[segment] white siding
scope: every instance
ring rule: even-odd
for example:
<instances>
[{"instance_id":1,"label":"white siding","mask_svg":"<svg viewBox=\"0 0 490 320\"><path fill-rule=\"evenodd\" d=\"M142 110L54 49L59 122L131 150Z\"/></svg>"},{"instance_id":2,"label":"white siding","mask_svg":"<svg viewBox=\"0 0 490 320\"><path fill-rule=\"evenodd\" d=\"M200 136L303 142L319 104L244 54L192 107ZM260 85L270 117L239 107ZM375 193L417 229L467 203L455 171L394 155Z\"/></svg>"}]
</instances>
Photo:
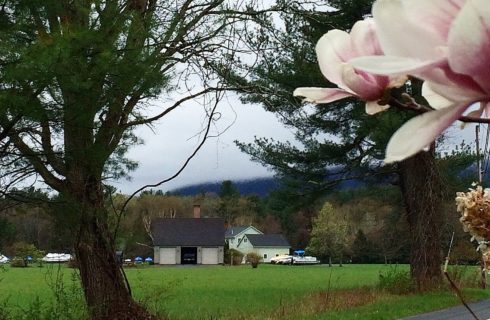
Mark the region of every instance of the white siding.
<instances>
[{"instance_id":1,"label":"white siding","mask_svg":"<svg viewBox=\"0 0 490 320\"><path fill-rule=\"evenodd\" d=\"M203 247L202 250L202 264L218 264L219 260L218 253L219 255L219 251L217 247L215 248L209 248Z\"/></svg>"},{"instance_id":2,"label":"white siding","mask_svg":"<svg viewBox=\"0 0 490 320\"><path fill-rule=\"evenodd\" d=\"M250 242L247 238L243 238L241 242L237 249L239 251L245 255L248 253L253 251L254 249L254 248Z\"/></svg>"},{"instance_id":3,"label":"white siding","mask_svg":"<svg viewBox=\"0 0 490 320\"><path fill-rule=\"evenodd\" d=\"M177 261L176 256L176 248L174 247L169 247L167 248L160 248L159 253L159 264L176 264Z\"/></svg>"},{"instance_id":4,"label":"white siding","mask_svg":"<svg viewBox=\"0 0 490 320\"><path fill-rule=\"evenodd\" d=\"M253 251L258 254L262 259L261 261L266 263L270 262L271 258L276 256L277 255L289 254L289 248L287 247L283 247L265 248L267 247L259 248L261 247L253 249L255 250ZM263 255L267 255L266 259Z\"/></svg>"},{"instance_id":5,"label":"white siding","mask_svg":"<svg viewBox=\"0 0 490 320\"><path fill-rule=\"evenodd\" d=\"M235 235L235 237L231 238L229 238L229 249L241 250L238 248L237 247L239 242L241 242L245 234L264 234L258 230L254 227L250 226L241 232ZM241 248L241 243L240 246Z\"/></svg>"},{"instance_id":6,"label":"white siding","mask_svg":"<svg viewBox=\"0 0 490 320\"><path fill-rule=\"evenodd\" d=\"M262 258L261 262L270 262L270 258L277 256L275 255L289 254L290 247L254 247L248 239L244 239L240 244L237 249L239 251L245 255L251 252L258 254ZM263 256L266 255L266 257Z\"/></svg>"}]
</instances>

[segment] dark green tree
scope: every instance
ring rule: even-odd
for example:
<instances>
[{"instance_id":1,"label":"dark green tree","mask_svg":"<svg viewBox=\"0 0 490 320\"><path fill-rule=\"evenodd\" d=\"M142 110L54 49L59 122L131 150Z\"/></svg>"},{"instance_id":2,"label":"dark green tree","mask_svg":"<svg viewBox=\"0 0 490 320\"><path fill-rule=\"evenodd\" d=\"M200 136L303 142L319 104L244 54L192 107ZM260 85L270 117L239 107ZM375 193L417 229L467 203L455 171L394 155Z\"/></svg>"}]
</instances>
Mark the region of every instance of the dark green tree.
<instances>
[{"instance_id":1,"label":"dark green tree","mask_svg":"<svg viewBox=\"0 0 490 320\"><path fill-rule=\"evenodd\" d=\"M229 198L238 197L241 195L240 194L238 190L235 186L232 181L228 180L224 180L226 181L223 181L220 187L219 194L218 194L220 198L224 199L225 198Z\"/></svg>"},{"instance_id":2,"label":"dark green tree","mask_svg":"<svg viewBox=\"0 0 490 320\"><path fill-rule=\"evenodd\" d=\"M369 263L378 262L378 253L373 243L369 240L361 229L359 229L353 242L351 250L352 256L352 263Z\"/></svg>"},{"instance_id":3,"label":"dark green tree","mask_svg":"<svg viewBox=\"0 0 490 320\"><path fill-rule=\"evenodd\" d=\"M231 225L239 210L238 205L240 194L234 185L232 181L226 180L222 182L219 192L219 197L218 214L225 219L225 222Z\"/></svg>"},{"instance_id":4,"label":"dark green tree","mask_svg":"<svg viewBox=\"0 0 490 320\"><path fill-rule=\"evenodd\" d=\"M1 217L0 218L0 254L4 248L12 243L15 238L16 230L15 231L15 226L5 218Z\"/></svg>"},{"instance_id":5,"label":"dark green tree","mask_svg":"<svg viewBox=\"0 0 490 320\"><path fill-rule=\"evenodd\" d=\"M121 269L116 262L114 232L109 228L105 181L123 176L137 165L123 156L129 147L140 142L132 132L135 128L161 119L186 102L202 98L207 104L208 119L200 136L205 138L214 119L217 103L224 89L220 76L226 75L226 57L233 57L240 32L239 22L252 15L252 8L248 5L244 13L220 0L180 0L176 1L150 0L2 0L0 9L0 147L2 158L0 170L3 192L7 192L19 182L34 176L59 194L58 208L63 208L67 228L75 237L74 249L79 265L84 294L92 319L148 319L152 317L133 300ZM150 109L153 101L162 96L167 103ZM220 75L211 67L219 65Z\"/></svg>"},{"instance_id":6,"label":"dark green tree","mask_svg":"<svg viewBox=\"0 0 490 320\"><path fill-rule=\"evenodd\" d=\"M282 192L285 204L298 207L310 206L330 190L345 181L354 179L368 181L393 182L399 184L411 229L411 272L420 289L425 289L442 280L440 266L442 259L440 252L440 235L438 228L441 222L441 203L442 187L433 151L420 153L395 165L383 166L382 161L388 140L397 129L415 113L394 108L371 117L365 113L364 103L355 99L346 99L323 105L303 105L300 99L293 98L292 93L296 87L335 87L321 75L316 59L315 45L320 36L332 29L348 30L357 21L369 14L372 1L351 1L347 0L329 1L316 1L317 5L332 5L337 11L319 12L314 9L305 10L295 1L279 1L287 4L288 11L281 15L283 28L279 29L272 24L264 23L262 28L250 35L252 39L251 44L260 54L258 62L247 70L251 76L245 80L241 77L238 81L252 89L242 99L247 102L260 104L267 110L276 114L285 125L295 132L296 142L283 142L265 138L257 138L253 144L238 143L239 147L253 159L274 170L287 188ZM403 91L408 93L420 101L420 81L414 79L407 85L388 94L394 99L401 99Z\"/></svg>"}]
</instances>

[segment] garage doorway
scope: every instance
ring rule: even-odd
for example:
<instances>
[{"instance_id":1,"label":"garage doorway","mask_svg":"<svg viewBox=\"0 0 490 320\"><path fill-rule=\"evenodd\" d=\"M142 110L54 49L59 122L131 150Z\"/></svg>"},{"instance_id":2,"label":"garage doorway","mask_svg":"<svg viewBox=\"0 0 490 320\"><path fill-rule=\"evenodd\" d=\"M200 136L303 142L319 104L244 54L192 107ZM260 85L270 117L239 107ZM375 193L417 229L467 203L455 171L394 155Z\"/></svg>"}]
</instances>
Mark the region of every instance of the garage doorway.
<instances>
[{"instance_id":1,"label":"garage doorway","mask_svg":"<svg viewBox=\"0 0 490 320\"><path fill-rule=\"evenodd\" d=\"M181 264L197 264L197 247L181 247Z\"/></svg>"}]
</instances>

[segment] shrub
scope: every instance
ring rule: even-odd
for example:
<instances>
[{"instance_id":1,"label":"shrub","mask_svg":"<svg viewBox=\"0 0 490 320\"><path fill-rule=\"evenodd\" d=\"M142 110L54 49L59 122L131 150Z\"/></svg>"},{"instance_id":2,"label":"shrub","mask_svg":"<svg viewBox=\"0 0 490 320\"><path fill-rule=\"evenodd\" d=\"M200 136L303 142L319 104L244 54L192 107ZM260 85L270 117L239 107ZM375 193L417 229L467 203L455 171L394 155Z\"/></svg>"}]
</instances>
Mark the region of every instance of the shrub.
<instances>
[{"instance_id":1,"label":"shrub","mask_svg":"<svg viewBox=\"0 0 490 320\"><path fill-rule=\"evenodd\" d=\"M476 249L474 244L468 241L463 241L465 242L458 243L454 248L451 253L451 260L456 262L458 264L467 264L472 265L479 264L480 260L480 253L474 249Z\"/></svg>"},{"instance_id":2,"label":"shrub","mask_svg":"<svg viewBox=\"0 0 490 320\"><path fill-rule=\"evenodd\" d=\"M15 258L13 259L12 259L10 263L11 267L27 267L27 261L25 259Z\"/></svg>"},{"instance_id":3,"label":"shrub","mask_svg":"<svg viewBox=\"0 0 490 320\"><path fill-rule=\"evenodd\" d=\"M479 269L475 271L475 268L466 266L458 265L449 266L447 272L451 280L455 283L457 287L462 288L478 288L480 284L481 276Z\"/></svg>"},{"instance_id":4,"label":"shrub","mask_svg":"<svg viewBox=\"0 0 490 320\"><path fill-rule=\"evenodd\" d=\"M80 285L80 278L78 273L74 269L71 273L70 281L66 282L64 279L64 269L61 264L56 265L52 265L45 274L45 278L55 298L45 302L44 301L42 308L42 313L37 313L43 315L42 319L77 320L82 319L88 319L88 315L84 299L83 291Z\"/></svg>"},{"instance_id":5,"label":"shrub","mask_svg":"<svg viewBox=\"0 0 490 320\"><path fill-rule=\"evenodd\" d=\"M7 310L9 310L8 305L8 299L6 299L0 303L0 320L7 320L12 319L10 312Z\"/></svg>"},{"instance_id":6,"label":"shrub","mask_svg":"<svg viewBox=\"0 0 490 320\"><path fill-rule=\"evenodd\" d=\"M397 266L392 266L385 272L380 272L379 276L379 280L378 287L382 290L395 294L406 294L412 291L413 287L413 283L411 279L410 275L408 271L402 271L397 269Z\"/></svg>"},{"instance_id":7,"label":"shrub","mask_svg":"<svg viewBox=\"0 0 490 320\"><path fill-rule=\"evenodd\" d=\"M28 262L27 258L29 255L31 257L33 261L35 261L41 258L44 254L44 252L36 248L33 244L29 244L24 242L17 242L12 245L11 250L16 257L24 260L25 267L29 261ZM17 263L16 267L21 267L20 263Z\"/></svg>"},{"instance_id":8,"label":"shrub","mask_svg":"<svg viewBox=\"0 0 490 320\"><path fill-rule=\"evenodd\" d=\"M261 257L257 254L253 252L246 254L246 262L251 264L253 268L256 268L258 265L261 259Z\"/></svg>"},{"instance_id":9,"label":"shrub","mask_svg":"<svg viewBox=\"0 0 490 320\"><path fill-rule=\"evenodd\" d=\"M227 264L234 265L239 265L242 263L243 257L244 255L240 252L239 251L234 249L230 249L227 255L225 263Z\"/></svg>"}]
</instances>

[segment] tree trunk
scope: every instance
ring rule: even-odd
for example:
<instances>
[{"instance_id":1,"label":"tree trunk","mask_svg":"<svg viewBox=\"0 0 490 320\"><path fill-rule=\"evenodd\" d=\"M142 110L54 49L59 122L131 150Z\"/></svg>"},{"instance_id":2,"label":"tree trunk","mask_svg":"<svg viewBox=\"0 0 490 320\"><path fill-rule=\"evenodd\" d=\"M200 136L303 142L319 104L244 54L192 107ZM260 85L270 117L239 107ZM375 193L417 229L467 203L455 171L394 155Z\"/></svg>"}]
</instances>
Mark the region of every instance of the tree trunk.
<instances>
[{"instance_id":1,"label":"tree trunk","mask_svg":"<svg viewBox=\"0 0 490 320\"><path fill-rule=\"evenodd\" d=\"M441 284L442 278L441 267L442 261L440 237L440 232L443 221L441 211L442 194L440 177L433 152L421 152L410 158L399 162L399 171L400 185L405 207L411 237L410 268L411 276L415 283L418 290L423 291L429 290Z\"/></svg>"},{"instance_id":2,"label":"tree trunk","mask_svg":"<svg viewBox=\"0 0 490 320\"><path fill-rule=\"evenodd\" d=\"M78 198L75 204L79 209L80 223L75 246L75 251L78 261L83 290L88 309L91 319L96 320L157 319L137 303L132 298L122 270L116 261L114 239L108 227L107 211L104 207L102 188L95 187L91 191L87 187L84 194L85 199Z\"/></svg>"}]
</instances>

